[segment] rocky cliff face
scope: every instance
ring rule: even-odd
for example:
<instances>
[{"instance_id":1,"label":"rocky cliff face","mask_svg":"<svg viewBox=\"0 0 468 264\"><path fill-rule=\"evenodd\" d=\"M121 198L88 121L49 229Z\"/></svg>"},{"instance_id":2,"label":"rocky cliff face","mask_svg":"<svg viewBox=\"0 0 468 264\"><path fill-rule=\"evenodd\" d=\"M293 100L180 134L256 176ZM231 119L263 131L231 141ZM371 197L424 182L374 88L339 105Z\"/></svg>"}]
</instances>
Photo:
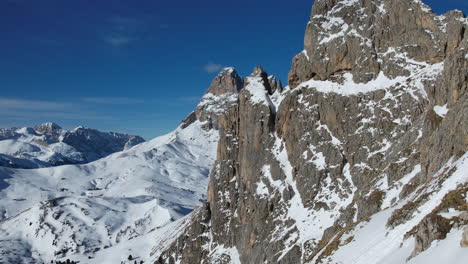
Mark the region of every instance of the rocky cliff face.
<instances>
[{"instance_id":1,"label":"rocky cliff face","mask_svg":"<svg viewBox=\"0 0 468 264\"><path fill-rule=\"evenodd\" d=\"M293 66L289 78L290 86L295 87L300 83L310 79L325 80L344 72L352 73L354 82L367 82L377 77L381 72L390 77L410 75L410 69L405 67L407 58L418 62L438 63L460 50L460 45L464 38L465 26L463 13L459 11L452 11L442 16L436 16L430 9L419 0L413 1L373 0L360 1L356 0L341 1L331 0L315 1L311 18L307 26L304 44L304 51L294 58Z\"/></svg>"},{"instance_id":2,"label":"rocky cliff face","mask_svg":"<svg viewBox=\"0 0 468 264\"><path fill-rule=\"evenodd\" d=\"M182 121L182 127L185 127L197 120L205 123L204 126L207 130L214 128L218 130L221 116L226 114L230 107L238 104L239 98L239 94L248 80L239 76L235 69L231 67L223 69L213 80L210 86L203 97L201 99L194 112L193 112ZM281 81L277 80L275 76L266 74L261 67L257 66L254 71L253 76L261 77L267 88L269 95L277 91L280 93L283 89Z\"/></svg>"},{"instance_id":3,"label":"rocky cliff face","mask_svg":"<svg viewBox=\"0 0 468 264\"><path fill-rule=\"evenodd\" d=\"M205 129L209 130L213 128L218 129L219 127L219 117L232 105L237 104L239 91L244 87L244 81L233 68L229 67L223 69L213 80L207 91L201 99L194 112L193 112L182 121L182 127L186 127L196 120L206 123L204 125Z\"/></svg>"},{"instance_id":4,"label":"rocky cliff face","mask_svg":"<svg viewBox=\"0 0 468 264\"><path fill-rule=\"evenodd\" d=\"M462 255L461 246L466 246L466 233L462 230L468 223L463 213L467 211L468 131L468 70L468 39L465 34L468 23L462 12L454 11L438 17L419 0L316 0L305 38L305 50L295 57L289 77L290 89L279 89L259 67L244 82L244 88L240 90L238 103L231 104L228 111L219 116L220 137L216 163L211 173L207 203L191 215L190 224L179 230L182 234L171 244L158 246L154 253L156 263L401 263L407 261L424 264L424 257L440 258L437 247L429 247L435 239ZM458 259L445 256L440 261L457 263Z\"/></svg>"}]
</instances>

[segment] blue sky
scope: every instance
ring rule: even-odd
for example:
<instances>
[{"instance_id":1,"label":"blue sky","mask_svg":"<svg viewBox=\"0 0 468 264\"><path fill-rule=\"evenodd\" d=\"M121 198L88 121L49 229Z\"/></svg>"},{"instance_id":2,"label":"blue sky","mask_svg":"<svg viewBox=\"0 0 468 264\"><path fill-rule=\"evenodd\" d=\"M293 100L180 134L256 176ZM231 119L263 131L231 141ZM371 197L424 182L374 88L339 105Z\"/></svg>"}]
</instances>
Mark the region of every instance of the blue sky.
<instances>
[{"instance_id":1,"label":"blue sky","mask_svg":"<svg viewBox=\"0 0 468 264\"><path fill-rule=\"evenodd\" d=\"M139 134L149 139L173 130L179 123L196 105L197 101L208 87L217 70L225 66L233 66L244 76L249 74L255 65L261 65L270 73L286 81L292 57L302 49L304 29L309 17L312 0L285 1L281 0L242 0L230 1L208 0L199 1L187 0L170 1L150 0L110 0L106 1L84 0L77 1L49 0L0 0L0 32L2 36L0 43L0 127L25 126L53 120L68 129L82 125L106 131L115 131ZM467 11L468 5L464 0L425 0L438 14L456 8Z\"/></svg>"}]
</instances>

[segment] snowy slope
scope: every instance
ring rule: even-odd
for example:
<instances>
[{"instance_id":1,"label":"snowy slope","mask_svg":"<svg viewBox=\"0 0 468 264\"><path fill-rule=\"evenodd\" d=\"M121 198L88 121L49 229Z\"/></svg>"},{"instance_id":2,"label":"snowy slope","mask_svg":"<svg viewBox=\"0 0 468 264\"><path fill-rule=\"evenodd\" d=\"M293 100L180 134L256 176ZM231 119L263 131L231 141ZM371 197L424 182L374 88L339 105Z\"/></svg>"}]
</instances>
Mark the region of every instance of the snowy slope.
<instances>
[{"instance_id":1,"label":"snowy slope","mask_svg":"<svg viewBox=\"0 0 468 264\"><path fill-rule=\"evenodd\" d=\"M93 129L81 127L76 128L71 131L64 130L56 124L49 122L32 127L14 128L0 128L0 166L5 167L30 169L47 167L68 164L81 164L97 160L110 154L130 148L144 141L141 137L119 133L109 132L103 132Z\"/></svg>"},{"instance_id":2,"label":"snowy slope","mask_svg":"<svg viewBox=\"0 0 468 264\"><path fill-rule=\"evenodd\" d=\"M202 124L198 120L184 129L180 128L169 134L141 144L126 151L115 153L103 159L84 165L71 165L31 170L0 168L0 213L1 217L0 234L0 262L48 262L65 256L72 258L76 254L86 258L94 256L96 252L119 243L139 236L182 217L191 211L205 199L209 171L214 161L218 135L216 130L205 131L201 128Z\"/></svg>"},{"instance_id":3,"label":"snowy slope","mask_svg":"<svg viewBox=\"0 0 468 264\"><path fill-rule=\"evenodd\" d=\"M427 250L416 256L410 257L415 247L415 239L407 235L422 222L426 216L438 209L445 198L451 191L466 189L468 179L466 174L468 170L468 154L455 161L451 160L444 166L427 186L421 186L413 192L411 196L398 202L387 208L382 205L382 211L374 215L368 220L357 223L337 239L339 248L324 262L350 264L388 264L407 263L411 264L422 263L459 263L463 259L468 259L468 250L458 246L462 237L463 225L454 227L448 233L446 238L433 241ZM387 225L396 211L414 202L418 205L418 199L427 196L420 204L408 220L392 228ZM463 212L458 211L454 208L450 207L442 209L448 213L438 213L442 217L455 222L455 218L460 216ZM388 195L397 190L397 196L402 190L403 184L383 189ZM445 178L439 177L447 170L453 170L452 176ZM468 202L468 193L463 193L464 198ZM317 257L310 261L315 264ZM416 175L409 173L410 178Z\"/></svg>"}]
</instances>

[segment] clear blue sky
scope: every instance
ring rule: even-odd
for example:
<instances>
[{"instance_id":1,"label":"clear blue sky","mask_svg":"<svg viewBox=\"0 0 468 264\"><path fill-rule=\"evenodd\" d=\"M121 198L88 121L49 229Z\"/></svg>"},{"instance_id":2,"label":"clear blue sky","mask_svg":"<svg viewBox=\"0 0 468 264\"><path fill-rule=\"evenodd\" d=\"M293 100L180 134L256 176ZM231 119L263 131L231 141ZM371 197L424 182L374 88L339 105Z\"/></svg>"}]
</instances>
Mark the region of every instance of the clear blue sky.
<instances>
[{"instance_id":1,"label":"clear blue sky","mask_svg":"<svg viewBox=\"0 0 468 264\"><path fill-rule=\"evenodd\" d=\"M309 16L313 0L242 0L230 1L208 0L199 1L189 0L168 1L152 0L82 0L78 1L50 0L0 0L0 31L2 35L0 46L0 127L25 126L53 120L68 129L82 125L106 131L115 131L139 134L149 139L170 131L196 106L197 101L207 88L217 69L223 66L234 66L245 77L256 64L263 65L268 72L286 80L292 57L302 49L304 29ZM467 0L425 0L438 14L456 8L468 11Z\"/></svg>"}]
</instances>

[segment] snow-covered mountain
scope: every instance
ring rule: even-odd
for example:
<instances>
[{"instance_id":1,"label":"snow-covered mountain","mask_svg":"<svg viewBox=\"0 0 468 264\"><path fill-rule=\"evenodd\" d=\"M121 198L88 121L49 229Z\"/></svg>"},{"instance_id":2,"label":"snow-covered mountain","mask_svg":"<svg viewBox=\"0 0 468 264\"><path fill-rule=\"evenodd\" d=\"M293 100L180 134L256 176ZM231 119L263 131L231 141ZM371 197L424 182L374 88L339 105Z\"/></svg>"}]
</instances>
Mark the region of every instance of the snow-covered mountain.
<instances>
[{"instance_id":1,"label":"snow-covered mountain","mask_svg":"<svg viewBox=\"0 0 468 264\"><path fill-rule=\"evenodd\" d=\"M209 171L214 161L218 134L216 130L205 131L201 127L202 123L197 121L184 129L180 128L169 134L138 145L126 151L115 153L103 159L84 165L69 165L47 168L26 170L5 168L0 168L1 182L0 189L0 215L1 219L0 234L0 262L9 263L46 263L63 257L72 258L76 254L91 258L98 251L161 227L170 222L187 214L204 201Z\"/></svg>"},{"instance_id":2,"label":"snow-covered mountain","mask_svg":"<svg viewBox=\"0 0 468 264\"><path fill-rule=\"evenodd\" d=\"M100 159L112 153L128 149L144 141L144 139L138 136L112 132L101 132L97 130L83 127L78 127L70 131L63 130L59 125L49 122L32 127L14 128L0 128L0 166L5 167L30 169L69 164L82 164Z\"/></svg>"},{"instance_id":3,"label":"snow-covered mountain","mask_svg":"<svg viewBox=\"0 0 468 264\"><path fill-rule=\"evenodd\" d=\"M140 241L148 236L166 238L159 233L170 231L174 221L179 220L206 201L206 191L209 173L216 158L216 148L219 136L218 125L219 117L230 107L237 104L237 99L227 101L214 98L211 92L216 92L222 99L226 95L215 84L217 80L242 80L233 69L224 69L215 79L207 94L202 98L195 111L187 117L177 129L168 134L87 164L77 165L68 165L35 169L21 169L0 167L0 263L49 263L53 261L70 259L83 261L80 263L117 263L128 258L129 253L138 258L149 258L149 244L141 247L144 251L132 250L134 241ZM88 129L78 128L69 133L50 128L59 126L46 124L29 130L30 142L37 142L38 138L48 142L66 142L76 146L80 153L87 153L87 143L79 143L91 138L95 145L99 146L107 142L101 138L91 135ZM5 130L5 135L17 140L24 136L23 130ZM228 96L238 98L237 89Z\"/></svg>"},{"instance_id":4,"label":"snow-covered mountain","mask_svg":"<svg viewBox=\"0 0 468 264\"><path fill-rule=\"evenodd\" d=\"M69 259L83 263L235 263L285 263L388 264L465 263L468 255L468 55L467 19L461 11L452 11L438 17L421 0L315 0L305 36L304 50L294 57L287 88L258 66L245 80L232 68L223 69L215 79L195 110L186 117L174 132L85 165L73 165L27 170L0 167L0 263L41 263Z\"/></svg>"},{"instance_id":5,"label":"snow-covered mountain","mask_svg":"<svg viewBox=\"0 0 468 264\"><path fill-rule=\"evenodd\" d=\"M452 11L439 16L419 0L315 0L311 17L306 29L304 48L293 60L287 87L282 91L274 91L265 74L258 68L244 81L245 86L240 92L238 106L222 117L218 156L210 177L207 202L197 210L174 233L179 237L166 243L154 239L153 263L331 263L335 264L468 263L468 109L468 20L461 11Z\"/></svg>"}]
</instances>

